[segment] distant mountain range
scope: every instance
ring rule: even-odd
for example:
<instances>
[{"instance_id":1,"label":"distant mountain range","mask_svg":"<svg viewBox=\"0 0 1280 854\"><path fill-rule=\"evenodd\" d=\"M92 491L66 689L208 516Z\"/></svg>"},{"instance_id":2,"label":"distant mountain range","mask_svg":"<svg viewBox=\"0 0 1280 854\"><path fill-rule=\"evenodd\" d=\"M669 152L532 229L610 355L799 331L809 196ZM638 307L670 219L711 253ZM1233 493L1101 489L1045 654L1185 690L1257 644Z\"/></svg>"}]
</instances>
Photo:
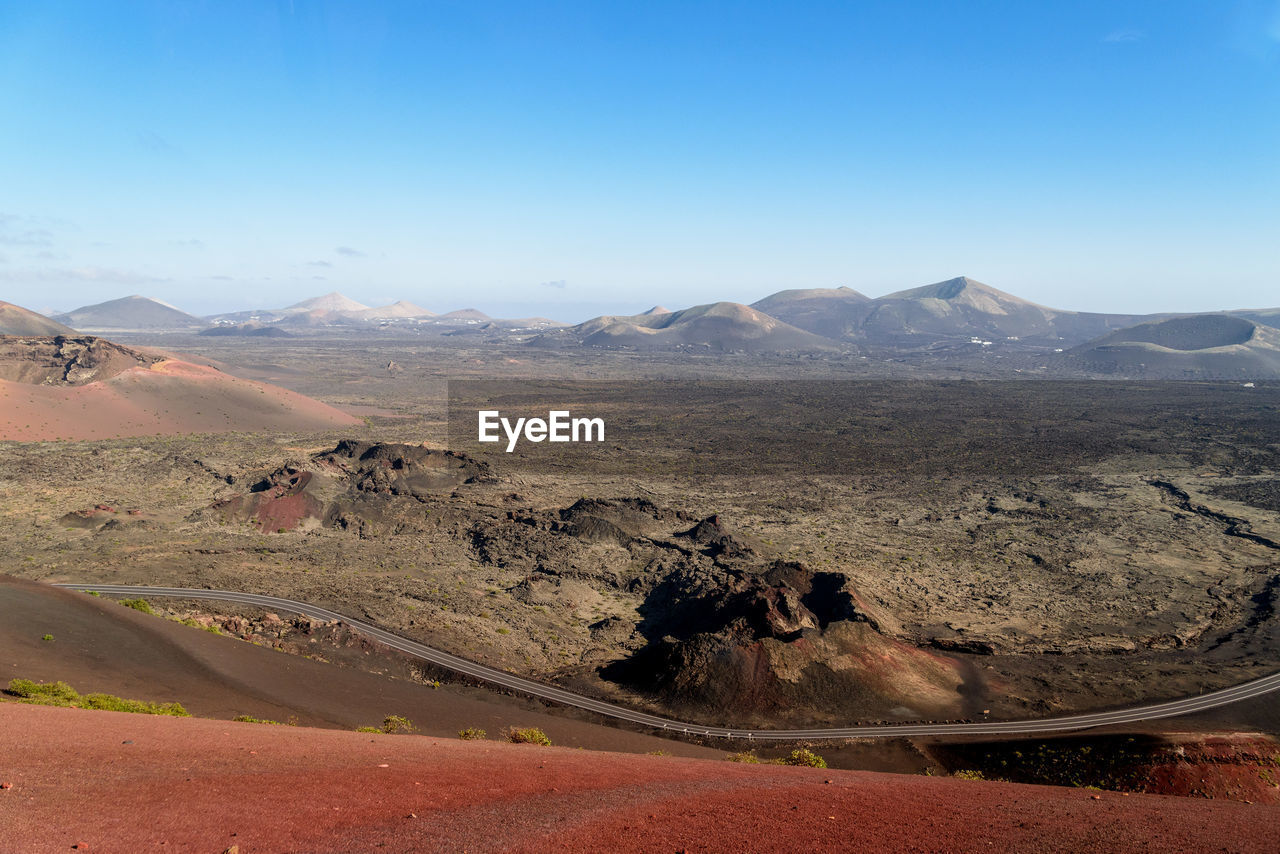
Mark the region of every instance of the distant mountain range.
<instances>
[{"instance_id":1,"label":"distant mountain range","mask_svg":"<svg viewBox=\"0 0 1280 854\"><path fill-rule=\"evenodd\" d=\"M241 311L199 318L151 298L132 296L83 307L51 319L0 302L0 334L57 334L73 328L91 332L199 331L206 335L286 338L346 329L397 330L473 341L556 349L573 348L720 353L814 353L903 357L922 364L981 359L991 354L1031 357L1040 363L1036 370L1137 377L1193 377L1280 376L1279 308L1246 309L1195 315L1137 315L1066 311L1036 304L964 276L873 298L847 287L782 290L752 304L720 302L671 311L659 305L637 315L605 315L571 326L542 318L498 319L471 308L437 314L405 301L372 308L336 292L308 299L281 309Z\"/></svg>"},{"instance_id":2,"label":"distant mountain range","mask_svg":"<svg viewBox=\"0 0 1280 854\"><path fill-rule=\"evenodd\" d=\"M277 325L299 329L374 324L381 322L426 319L435 316L432 312L408 302L400 301L381 307L369 307L335 291L321 296L310 298L281 309L262 309L241 311L209 316L204 319L216 327L249 323L261 326Z\"/></svg>"},{"instance_id":3,"label":"distant mountain range","mask_svg":"<svg viewBox=\"0 0 1280 854\"><path fill-rule=\"evenodd\" d=\"M529 321L497 319L471 308L438 314L404 300L380 307L370 307L335 292L299 302L282 309L257 309L213 315L205 318L206 324L211 324L213 328L251 325L250 329L267 328L281 328L300 334L307 330L336 329L355 327L381 328L424 328L443 333L481 325L494 329L506 329L527 326L546 328L560 325L553 321L538 318ZM267 335L262 332L248 331L242 334Z\"/></svg>"},{"instance_id":4,"label":"distant mountain range","mask_svg":"<svg viewBox=\"0 0 1280 854\"><path fill-rule=\"evenodd\" d=\"M1007 341L1014 340L1038 346L1072 346L1111 331L1143 321L1145 316L1069 312L1038 305L965 277L961 277L872 299L850 289L782 291L756 303L752 306L806 330L838 340L867 343L878 346L911 347L974 339Z\"/></svg>"},{"instance_id":5,"label":"distant mountain range","mask_svg":"<svg viewBox=\"0 0 1280 854\"><path fill-rule=\"evenodd\" d=\"M546 332L535 341L542 346L578 345L592 347L662 350L689 348L717 351L770 352L806 350L812 351L839 350L837 342L798 328L745 305L728 302L721 302L672 312L649 312L632 316L603 316L569 328Z\"/></svg>"},{"instance_id":6,"label":"distant mountain range","mask_svg":"<svg viewBox=\"0 0 1280 854\"><path fill-rule=\"evenodd\" d=\"M963 276L873 299L851 288L782 290L748 306L723 302L660 315L606 316L539 336L535 342L544 346L574 346L642 350L678 349L717 352L816 352L836 350L878 354L915 354L920 362L993 348L999 352L1056 355L1092 342L1117 344L1110 336L1119 331L1172 318L1168 315L1140 315L1075 312L1041 306ZM1222 353L1215 353L1202 372L1175 366L1186 362L1194 348L1175 360L1112 363L1078 353L1070 358L1053 360L1067 370L1094 370L1083 366L1098 366L1107 374L1135 372L1210 375L1235 375L1234 369L1223 369ZM1262 309L1193 317L1223 317L1253 327L1270 322L1280 323L1280 309ZM1257 355L1271 346L1269 334L1257 333L1248 345L1250 370L1270 370L1267 359ZM1244 359L1243 350L1232 354L1228 361Z\"/></svg>"}]
</instances>

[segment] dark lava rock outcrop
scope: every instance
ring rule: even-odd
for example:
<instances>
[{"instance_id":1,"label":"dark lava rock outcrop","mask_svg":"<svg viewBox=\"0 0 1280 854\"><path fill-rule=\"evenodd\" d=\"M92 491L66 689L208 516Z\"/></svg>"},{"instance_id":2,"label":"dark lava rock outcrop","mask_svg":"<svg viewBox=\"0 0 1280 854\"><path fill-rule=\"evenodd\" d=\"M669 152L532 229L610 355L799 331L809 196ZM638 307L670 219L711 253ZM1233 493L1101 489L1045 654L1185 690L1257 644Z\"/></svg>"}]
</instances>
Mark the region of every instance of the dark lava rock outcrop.
<instances>
[{"instance_id":1,"label":"dark lava rock outcrop","mask_svg":"<svg viewBox=\"0 0 1280 854\"><path fill-rule=\"evenodd\" d=\"M740 557L752 553L750 546L737 539L724 528L718 515L713 515L702 520L692 528L680 534L702 549L704 553L711 557L727 556L732 557Z\"/></svg>"},{"instance_id":2,"label":"dark lava rock outcrop","mask_svg":"<svg viewBox=\"0 0 1280 854\"><path fill-rule=\"evenodd\" d=\"M556 512L508 512L505 517L478 519L467 532L472 555L478 562L525 574L511 592L525 604L549 605L583 586L629 593L642 599L635 615L610 615L589 626L600 677L692 716L722 719L726 709L741 718L802 721L824 716L953 717L962 715L972 688L966 668L955 659L896 640L894 620L861 600L845 573L813 570L797 562L765 560L718 515L699 519L658 507L643 499L584 499Z\"/></svg>"},{"instance_id":3,"label":"dark lava rock outcrop","mask_svg":"<svg viewBox=\"0 0 1280 854\"><path fill-rule=\"evenodd\" d=\"M417 504L430 498L448 494L461 485L490 480L488 465L460 454L413 445L342 440L333 450L314 455L307 464L288 464L258 479L247 493L220 501L201 513L225 521L248 522L267 532L285 532L308 526L340 527L370 536L381 531L393 533L412 523Z\"/></svg>"},{"instance_id":4,"label":"dark lava rock outcrop","mask_svg":"<svg viewBox=\"0 0 1280 854\"><path fill-rule=\"evenodd\" d=\"M818 710L838 718L841 712L890 718L913 715L948 717L962 714L964 678L958 662L899 641L882 632L877 616L860 602L847 577L837 572L812 572L798 563L776 562L763 571L679 569L662 580L646 597L640 630L650 642L633 656L605 667L604 676L661 698L666 705L698 714L727 708L775 719L801 719Z\"/></svg>"},{"instance_id":5,"label":"dark lava rock outcrop","mask_svg":"<svg viewBox=\"0 0 1280 854\"><path fill-rule=\"evenodd\" d=\"M479 482L490 479L488 464L455 452L405 444L361 442L343 439L334 450L317 456L316 461L322 468L340 473L348 479L354 491L367 494L403 496L422 498L447 492L462 484Z\"/></svg>"}]
</instances>

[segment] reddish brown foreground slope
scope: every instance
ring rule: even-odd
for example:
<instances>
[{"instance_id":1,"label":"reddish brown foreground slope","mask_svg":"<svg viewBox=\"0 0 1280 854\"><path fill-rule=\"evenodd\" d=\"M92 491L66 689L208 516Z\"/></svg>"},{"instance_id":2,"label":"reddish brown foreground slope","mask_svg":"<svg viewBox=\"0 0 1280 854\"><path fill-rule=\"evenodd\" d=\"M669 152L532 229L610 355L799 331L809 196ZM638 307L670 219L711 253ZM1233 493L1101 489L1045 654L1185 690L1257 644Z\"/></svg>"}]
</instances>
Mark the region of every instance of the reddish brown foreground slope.
<instances>
[{"instance_id":1,"label":"reddish brown foreground slope","mask_svg":"<svg viewBox=\"0 0 1280 854\"><path fill-rule=\"evenodd\" d=\"M378 724L390 713L410 718L422 733L453 736L462 728L483 728L494 734L509 726L540 727L559 745L641 753L661 750L674 754L721 757L724 751L673 741L644 732L632 732L563 714L551 714L539 704L455 683L434 687L286 654L142 614L111 601L0 574L0 689L14 678L67 682L83 693L100 692L159 702L179 701L195 716L229 719L241 715L343 729ZM390 671L404 672L386 650L377 654ZM358 664L364 653L360 649L348 650L347 662ZM331 645L317 645L327 658L342 651Z\"/></svg>"},{"instance_id":2,"label":"reddish brown foreground slope","mask_svg":"<svg viewBox=\"0 0 1280 854\"><path fill-rule=\"evenodd\" d=\"M221 852L235 844L240 852L415 851L976 851L1274 851L1280 808L1031 786L602 753L412 736L394 736L26 706L0 703L0 779L12 786L0 792L0 851L26 852L150 850Z\"/></svg>"},{"instance_id":3,"label":"reddish brown foreground slope","mask_svg":"<svg viewBox=\"0 0 1280 854\"><path fill-rule=\"evenodd\" d=\"M0 440L37 441L231 431L304 431L329 429L357 424L360 420L325 404L283 388L234 377L213 368L176 359L161 358L90 336L80 337L0 337Z\"/></svg>"}]
</instances>

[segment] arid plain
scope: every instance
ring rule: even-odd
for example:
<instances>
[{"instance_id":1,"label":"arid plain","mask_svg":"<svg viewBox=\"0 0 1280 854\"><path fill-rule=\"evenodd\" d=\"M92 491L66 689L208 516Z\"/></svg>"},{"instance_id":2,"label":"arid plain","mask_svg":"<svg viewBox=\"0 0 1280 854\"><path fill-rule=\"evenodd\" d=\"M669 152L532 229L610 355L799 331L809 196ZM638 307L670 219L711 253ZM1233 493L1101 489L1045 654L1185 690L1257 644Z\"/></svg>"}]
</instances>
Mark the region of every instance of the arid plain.
<instances>
[{"instance_id":1,"label":"arid plain","mask_svg":"<svg viewBox=\"0 0 1280 854\"><path fill-rule=\"evenodd\" d=\"M1264 674L1276 667L1277 544L1280 540L1280 389L1266 384L964 380L900 375L870 379L863 366L781 357L695 359L621 353L557 353L328 336L309 342L166 336L162 345L246 378L278 384L362 417L361 425L308 433L222 433L95 441L4 443L1 493L6 521L0 540L12 573L35 579L235 588L314 601L486 663L626 702L713 723L757 726L1040 716L1192 694ZM525 444L511 454L465 441L469 395L486 395L515 412L556 402L607 420L608 442L557 454ZM360 487L363 448L386 444L393 459L397 444L464 451L474 468L431 488L377 491ZM291 471L323 474L304 488L285 483ZM338 463L333 452L344 438L365 444Z\"/></svg>"}]
</instances>

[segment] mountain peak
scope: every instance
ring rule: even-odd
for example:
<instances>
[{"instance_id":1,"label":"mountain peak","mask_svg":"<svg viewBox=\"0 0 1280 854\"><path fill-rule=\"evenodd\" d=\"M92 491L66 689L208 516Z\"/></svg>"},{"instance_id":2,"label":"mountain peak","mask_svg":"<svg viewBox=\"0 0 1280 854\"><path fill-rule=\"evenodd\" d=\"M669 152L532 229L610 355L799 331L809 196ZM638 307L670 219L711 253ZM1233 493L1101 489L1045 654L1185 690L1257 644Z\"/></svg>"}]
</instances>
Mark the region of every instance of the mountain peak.
<instances>
[{"instance_id":1,"label":"mountain peak","mask_svg":"<svg viewBox=\"0 0 1280 854\"><path fill-rule=\"evenodd\" d=\"M324 295L304 300L288 307L289 310L315 311L364 311L370 307L349 298L339 292L335 291Z\"/></svg>"},{"instance_id":2,"label":"mountain peak","mask_svg":"<svg viewBox=\"0 0 1280 854\"><path fill-rule=\"evenodd\" d=\"M979 307L987 308L994 304L1042 307L1029 301L965 276L960 276L931 284L896 292L881 298L881 300L911 300L934 299L950 302L963 302Z\"/></svg>"},{"instance_id":3,"label":"mountain peak","mask_svg":"<svg viewBox=\"0 0 1280 854\"><path fill-rule=\"evenodd\" d=\"M203 321L163 301L137 294L83 307L53 318L57 321L80 330L96 331L107 330L123 331L128 330L173 329L204 326Z\"/></svg>"},{"instance_id":4,"label":"mountain peak","mask_svg":"<svg viewBox=\"0 0 1280 854\"><path fill-rule=\"evenodd\" d=\"M787 306L797 306L807 302L813 304L823 301L833 301L839 303L852 303L865 302L869 300L864 294L847 286L843 286L836 288L814 288L781 290L752 303L752 307L769 313L771 309L777 309Z\"/></svg>"}]
</instances>

